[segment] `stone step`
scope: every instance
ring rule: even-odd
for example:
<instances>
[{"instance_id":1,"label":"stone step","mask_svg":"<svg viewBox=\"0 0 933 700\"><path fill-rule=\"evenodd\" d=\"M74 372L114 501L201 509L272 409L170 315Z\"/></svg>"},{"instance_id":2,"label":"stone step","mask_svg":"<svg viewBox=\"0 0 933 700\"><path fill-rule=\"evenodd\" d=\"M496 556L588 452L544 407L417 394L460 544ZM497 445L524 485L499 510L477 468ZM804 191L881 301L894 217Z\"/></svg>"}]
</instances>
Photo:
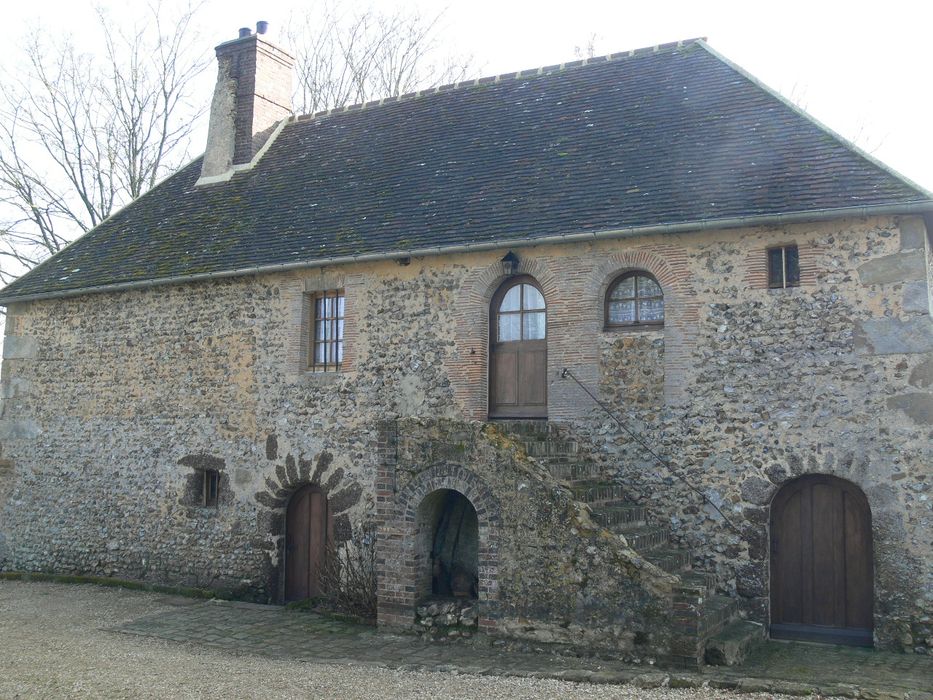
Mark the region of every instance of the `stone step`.
<instances>
[{"instance_id":1,"label":"stone step","mask_svg":"<svg viewBox=\"0 0 933 700\"><path fill-rule=\"evenodd\" d=\"M525 420L498 420L492 422L496 427L505 432L520 436L543 437L550 435L558 435L558 430L556 426L545 419L529 419Z\"/></svg>"},{"instance_id":2,"label":"stone step","mask_svg":"<svg viewBox=\"0 0 933 700\"><path fill-rule=\"evenodd\" d=\"M548 467L551 474L558 479L572 482L597 480L602 474L602 466L596 463L592 462L576 460L549 460Z\"/></svg>"},{"instance_id":3,"label":"stone step","mask_svg":"<svg viewBox=\"0 0 933 700\"><path fill-rule=\"evenodd\" d=\"M714 573L699 571L689 571L680 575L681 582L676 588L684 591L688 590L700 595L708 597L715 594L716 588L718 584L718 576Z\"/></svg>"},{"instance_id":4,"label":"stone step","mask_svg":"<svg viewBox=\"0 0 933 700\"><path fill-rule=\"evenodd\" d=\"M620 504L609 506L602 506L593 509L593 515L596 522L605 527L615 532L620 532L628 536L633 530L646 528L647 522L645 507L630 504Z\"/></svg>"},{"instance_id":5,"label":"stone step","mask_svg":"<svg viewBox=\"0 0 933 700\"><path fill-rule=\"evenodd\" d=\"M671 653L680 659L679 663L697 666L703 664L707 640L719 633L738 616L737 602L733 599L723 596L706 596L682 589L675 592L673 600L673 635L671 639Z\"/></svg>"},{"instance_id":6,"label":"stone step","mask_svg":"<svg viewBox=\"0 0 933 700\"><path fill-rule=\"evenodd\" d=\"M543 440L522 440L522 444L527 454L532 457L540 459L549 459L553 457L572 457L577 455L579 451L579 446L576 441L560 439L550 437Z\"/></svg>"},{"instance_id":7,"label":"stone step","mask_svg":"<svg viewBox=\"0 0 933 700\"><path fill-rule=\"evenodd\" d=\"M623 505L627 498L624 487L618 484L595 481L578 481L573 484L572 489L577 500L590 504Z\"/></svg>"},{"instance_id":8,"label":"stone step","mask_svg":"<svg viewBox=\"0 0 933 700\"><path fill-rule=\"evenodd\" d=\"M698 631L698 635L702 640L716 635L738 616L738 605L736 600L727 596L713 595L704 600Z\"/></svg>"},{"instance_id":9,"label":"stone step","mask_svg":"<svg viewBox=\"0 0 933 700\"><path fill-rule=\"evenodd\" d=\"M689 569L692 561L692 552L688 550L669 547L655 549L644 554L646 559L659 568L669 573L673 573L678 574Z\"/></svg>"},{"instance_id":10,"label":"stone step","mask_svg":"<svg viewBox=\"0 0 933 700\"><path fill-rule=\"evenodd\" d=\"M741 664L753 648L765 640L765 626L759 623L738 619L729 623L719 632L706 641L704 659L707 664L731 666Z\"/></svg>"},{"instance_id":11,"label":"stone step","mask_svg":"<svg viewBox=\"0 0 933 700\"><path fill-rule=\"evenodd\" d=\"M645 553L651 550L669 545L669 529L665 527L653 525L649 525L628 529L623 525L618 525L608 528L624 536L631 547L640 553Z\"/></svg>"}]
</instances>

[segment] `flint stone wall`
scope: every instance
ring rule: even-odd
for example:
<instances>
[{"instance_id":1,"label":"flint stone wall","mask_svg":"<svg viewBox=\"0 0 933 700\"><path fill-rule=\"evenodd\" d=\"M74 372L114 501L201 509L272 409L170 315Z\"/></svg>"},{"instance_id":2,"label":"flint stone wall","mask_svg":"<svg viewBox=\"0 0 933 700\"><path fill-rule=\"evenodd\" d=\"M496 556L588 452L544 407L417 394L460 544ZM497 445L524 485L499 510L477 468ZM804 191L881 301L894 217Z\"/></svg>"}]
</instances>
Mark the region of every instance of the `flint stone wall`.
<instances>
[{"instance_id":1,"label":"flint stone wall","mask_svg":"<svg viewBox=\"0 0 933 700\"><path fill-rule=\"evenodd\" d=\"M740 529L735 534L710 505L673 477L602 414L574 422L634 496L671 525L674 537L696 552L694 566L722 574L725 591L739 597L751 618L767 622L769 586L769 505L781 485L809 472L831 474L853 481L867 494L873 517L876 641L883 646L930 653L933 609L933 535L930 497L933 438L933 328L929 305L916 304L918 286L927 298L930 243L919 219L907 219L899 229L894 223L866 222L847 232L824 226L793 238L811 249L813 276L798 289L755 289L738 283L747 247L722 244L700 247L696 260L706 260L704 269L694 268L697 291L704 302L693 352L689 402L677 412L657 401L647 406L638 398L651 392L651 378L664 369L655 350L646 350L650 332L628 342L642 345L640 353L604 351L601 396L687 479L702 490ZM764 246L780 241L765 234L759 239Z\"/></svg>"},{"instance_id":2,"label":"flint stone wall","mask_svg":"<svg viewBox=\"0 0 933 700\"><path fill-rule=\"evenodd\" d=\"M0 509L0 568L101 574L232 589L259 600L276 600L281 596L282 527L287 499L300 484L316 481L327 488L341 537L377 516L380 420L429 416L465 421L485 420L489 298L507 276L499 251L413 260L410 265L382 262L19 304L9 309L0 416ZM696 552L696 564L721 572L723 591L738 596L753 618L767 621L768 504L781 483L803 473L833 473L860 485L872 505L876 564L876 619L879 644L926 651L933 605L933 538L930 491L933 330L922 292L933 290L933 252L922 219L904 216L516 249L519 272L537 278L548 302L548 414L589 440L630 491ZM666 324L662 330L633 333L603 329L603 294L616 275L633 267L650 271L665 289ZM344 288L347 300L347 365L339 375L305 371L311 292ZM710 507L656 466L560 370L565 367L608 402L664 456L722 507L741 532L733 533ZM769 291L762 282L766 247L791 241L801 247L802 287ZM221 472L221 504L211 510L195 504L195 478L208 463Z\"/></svg>"}]
</instances>

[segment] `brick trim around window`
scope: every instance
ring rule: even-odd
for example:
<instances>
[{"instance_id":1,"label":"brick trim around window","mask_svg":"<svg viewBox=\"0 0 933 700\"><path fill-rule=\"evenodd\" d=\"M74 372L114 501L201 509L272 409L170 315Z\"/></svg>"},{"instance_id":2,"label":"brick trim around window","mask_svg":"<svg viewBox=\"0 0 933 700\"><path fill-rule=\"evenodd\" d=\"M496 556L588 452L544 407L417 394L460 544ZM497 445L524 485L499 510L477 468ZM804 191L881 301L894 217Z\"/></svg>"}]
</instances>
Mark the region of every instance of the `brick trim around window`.
<instances>
[{"instance_id":1,"label":"brick trim around window","mask_svg":"<svg viewBox=\"0 0 933 700\"><path fill-rule=\"evenodd\" d=\"M346 298L344 289L332 289L334 290L319 291L308 295L308 330L306 364L306 369L315 372L339 372L343 368L345 336Z\"/></svg>"},{"instance_id":2,"label":"brick trim around window","mask_svg":"<svg viewBox=\"0 0 933 700\"><path fill-rule=\"evenodd\" d=\"M746 254L744 262L744 279L746 287L752 289L782 289L786 287L772 287L769 278L769 259L770 251L785 248L796 247L799 269L799 283L787 287L802 287L815 285L817 281L817 257L820 249L811 244L802 244L790 241L755 248Z\"/></svg>"}]
</instances>

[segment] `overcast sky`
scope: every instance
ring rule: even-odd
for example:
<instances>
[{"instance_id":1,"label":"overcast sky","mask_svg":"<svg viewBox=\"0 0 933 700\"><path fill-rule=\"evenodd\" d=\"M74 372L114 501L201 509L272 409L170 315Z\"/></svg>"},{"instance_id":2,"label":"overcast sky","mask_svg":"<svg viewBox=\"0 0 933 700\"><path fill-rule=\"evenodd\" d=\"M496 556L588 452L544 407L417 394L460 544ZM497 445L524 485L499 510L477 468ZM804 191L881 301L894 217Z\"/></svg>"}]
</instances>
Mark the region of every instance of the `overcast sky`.
<instances>
[{"instance_id":1,"label":"overcast sky","mask_svg":"<svg viewBox=\"0 0 933 700\"><path fill-rule=\"evenodd\" d=\"M808 109L810 113L881 160L927 188L933 190L933 142L930 125L933 115L933 92L930 81L932 64L929 34L933 4L919 0L865 3L786 0L779 2L625 1L598 2L479 0L423 0L417 3L428 15L446 9L443 19L444 42L454 52L473 55L479 74L488 75L575 59L574 48L594 39L598 54L702 36L718 51ZM267 19L274 31L294 9L308 8L312 3L293 0L206 0L201 14L202 26L193 28L209 47L235 37L237 28ZM54 31L71 30L87 36L93 35L94 1L33 0L29 3L8 3L4 11L8 37L0 51L0 62L11 65L11 36L37 19ZM383 0L378 6L415 4ZM117 4L104 0L118 8L132 6L137 0ZM208 84L203 97L206 104L210 98Z\"/></svg>"}]
</instances>

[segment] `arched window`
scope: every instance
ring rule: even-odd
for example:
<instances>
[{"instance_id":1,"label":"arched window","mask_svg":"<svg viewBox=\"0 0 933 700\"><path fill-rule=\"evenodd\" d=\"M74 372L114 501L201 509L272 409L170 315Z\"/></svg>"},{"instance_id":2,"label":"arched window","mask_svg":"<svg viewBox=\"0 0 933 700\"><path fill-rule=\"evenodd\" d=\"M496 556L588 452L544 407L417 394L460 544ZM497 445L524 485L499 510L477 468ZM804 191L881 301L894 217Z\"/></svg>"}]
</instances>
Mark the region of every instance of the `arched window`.
<instances>
[{"instance_id":1,"label":"arched window","mask_svg":"<svg viewBox=\"0 0 933 700\"><path fill-rule=\"evenodd\" d=\"M605 324L607 328L637 326L661 326L664 321L664 303L662 289L655 279L644 271L634 271L623 274L612 283L607 291L605 303Z\"/></svg>"},{"instance_id":2,"label":"arched window","mask_svg":"<svg viewBox=\"0 0 933 700\"><path fill-rule=\"evenodd\" d=\"M546 335L546 307L544 297L529 277L520 277L510 286L504 286L493 300L496 305L496 319L495 338L497 342L507 342L529 340L543 340Z\"/></svg>"}]
</instances>

